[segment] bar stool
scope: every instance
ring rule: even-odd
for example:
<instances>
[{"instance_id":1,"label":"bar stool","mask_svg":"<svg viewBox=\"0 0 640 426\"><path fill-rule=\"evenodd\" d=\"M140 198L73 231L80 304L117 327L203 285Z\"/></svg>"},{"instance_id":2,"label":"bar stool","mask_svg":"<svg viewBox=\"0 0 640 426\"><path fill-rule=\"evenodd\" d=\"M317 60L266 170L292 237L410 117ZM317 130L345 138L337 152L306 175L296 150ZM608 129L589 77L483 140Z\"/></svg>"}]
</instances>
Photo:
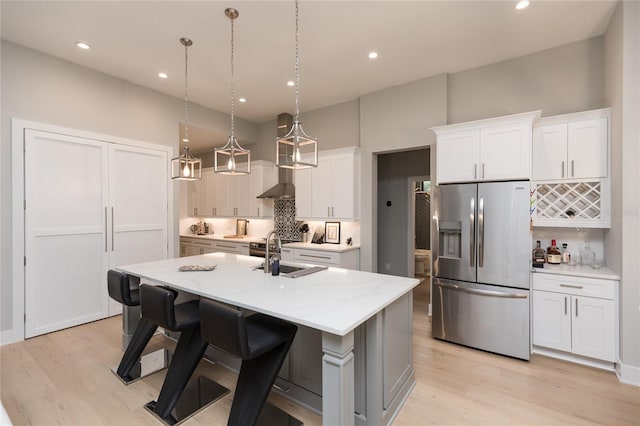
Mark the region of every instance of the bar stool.
<instances>
[{"instance_id":1,"label":"bar stool","mask_svg":"<svg viewBox=\"0 0 640 426\"><path fill-rule=\"evenodd\" d=\"M244 426L273 423L261 417L268 395L287 354L297 331L297 326L288 322L262 314L245 315L240 311L207 299L201 299L200 306L202 337L220 350L242 359L241 367L228 422L229 426ZM285 424L301 424L297 419L291 418L293 422Z\"/></svg>"},{"instance_id":2,"label":"bar stool","mask_svg":"<svg viewBox=\"0 0 640 426\"><path fill-rule=\"evenodd\" d=\"M147 403L144 407L165 424L174 425L185 420L197 412L230 392L228 389L204 377L200 377L189 383L191 377L209 344L201 337L200 326L199 302L195 300L175 305L176 291L164 287L141 284L140 289L142 317L155 324L168 330L181 333L161 390L157 400ZM187 390L196 392L196 396L188 394Z\"/></svg>"},{"instance_id":3,"label":"bar stool","mask_svg":"<svg viewBox=\"0 0 640 426\"><path fill-rule=\"evenodd\" d=\"M168 367L171 354L168 350L163 349L141 356L145 348L157 329L157 325L141 318L118 366L111 369L122 382L128 385L149 375ZM108 270L108 292L110 297L125 306L130 307L140 306L140 290L130 288L130 276L114 270Z\"/></svg>"}]
</instances>

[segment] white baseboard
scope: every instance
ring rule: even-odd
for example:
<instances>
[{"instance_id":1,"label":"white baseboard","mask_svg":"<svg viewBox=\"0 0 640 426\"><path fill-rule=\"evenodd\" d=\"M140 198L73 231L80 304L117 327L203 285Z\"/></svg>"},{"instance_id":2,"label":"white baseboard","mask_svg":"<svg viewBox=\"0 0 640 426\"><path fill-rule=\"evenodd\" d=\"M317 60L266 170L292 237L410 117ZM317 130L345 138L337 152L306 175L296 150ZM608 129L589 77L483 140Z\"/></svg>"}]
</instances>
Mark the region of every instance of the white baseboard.
<instances>
[{"instance_id":1,"label":"white baseboard","mask_svg":"<svg viewBox=\"0 0 640 426\"><path fill-rule=\"evenodd\" d=\"M636 367L624 364L619 360L616 366L616 373L620 382L623 383L640 387L640 367Z\"/></svg>"},{"instance_id":2,"label":"white baseboard","mask_svg":"<svg viewBox=\"0 0 640 426\"><path fill-rule=\"evenodd\" d=\"M13 330L11 329L9 330L1 331L0 334L0 346L2 346L6 344L14 343L13 336Z\"/></svg>"}]
</instances>

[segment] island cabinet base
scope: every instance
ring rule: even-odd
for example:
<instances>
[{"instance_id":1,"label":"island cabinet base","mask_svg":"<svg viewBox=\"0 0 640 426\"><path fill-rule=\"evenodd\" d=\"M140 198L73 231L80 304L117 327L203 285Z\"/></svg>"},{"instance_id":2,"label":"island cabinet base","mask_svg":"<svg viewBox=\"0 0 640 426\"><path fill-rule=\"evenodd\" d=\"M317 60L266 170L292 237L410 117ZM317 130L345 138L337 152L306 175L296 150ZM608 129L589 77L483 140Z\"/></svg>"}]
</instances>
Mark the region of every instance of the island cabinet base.
<instances>
[{"instance_id":1,"label":"island cabinet base","mask_svg":"<svg viewBox=\"0 0 640 426\"><path fill-rule=\"evenodd\" d=\"M415 384L412 356L412 293L409 292L350 333L342 337L299 326L298 337L305 343L292 346L289 367L283 368L274 389L283 396L322 415L324 425L387 425L392 423ZM332 394L324 398L321 393L323 383L342 390L341 394ZM322 406L338 408L330 413ZM349 388L349 377L353 377L353 388ZM346 416L346 412L353 412L354 416Z\"/></svg>"}]
</instances>

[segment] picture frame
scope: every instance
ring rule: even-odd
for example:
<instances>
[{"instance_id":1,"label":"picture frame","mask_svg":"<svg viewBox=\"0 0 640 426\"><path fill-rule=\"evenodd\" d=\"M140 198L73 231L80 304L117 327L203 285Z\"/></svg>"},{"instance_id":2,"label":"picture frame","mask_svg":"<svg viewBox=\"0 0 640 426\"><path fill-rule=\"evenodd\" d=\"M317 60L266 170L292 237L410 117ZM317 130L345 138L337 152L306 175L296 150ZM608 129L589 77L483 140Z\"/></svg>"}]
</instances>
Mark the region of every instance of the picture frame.
<instances>
[{"instance_id":1,"label":"picture frame","mask_svg":"<svg viewBox=\"0 0 640 426\"><path fill-rule=\"evenodd\" d=\"M325 222L325 242L333 244L340 244L340 222Z\"/></svg>"}]
</instances>

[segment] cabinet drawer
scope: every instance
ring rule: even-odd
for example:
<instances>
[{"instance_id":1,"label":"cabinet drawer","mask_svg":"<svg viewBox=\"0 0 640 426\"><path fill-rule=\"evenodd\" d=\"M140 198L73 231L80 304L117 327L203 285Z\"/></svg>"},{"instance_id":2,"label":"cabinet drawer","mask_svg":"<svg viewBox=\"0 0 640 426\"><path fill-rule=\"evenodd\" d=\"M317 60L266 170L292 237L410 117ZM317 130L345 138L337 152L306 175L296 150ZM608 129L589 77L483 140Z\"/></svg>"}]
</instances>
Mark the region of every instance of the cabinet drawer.
<instances>
[{"instance_id":1,"label":"cabinet drawer","mask_svg":"<svg viewBox=\"0 0 640 426\"><path fill-rule=\"evenodd\" d=\"M616 293L617 281L591 278L548 274L533 273L533 290L540 290L579 296L585 296L606 299L615 299Z\"/></svg>"},{"instance_id":2,"label":"cabinet drawer","mask_svg":"<svg viewBox=\"0 0 640 426\"><path fill-rule=\"evenodd\" d=\"M301 250L299 249L294 251L294 260L305 263L314 263L331 265L340 266L340 253L333 253L329 252L319 251Z\"/></svg>"},{"instance_id":3,"label":"cabinet drawer","mask_svg":"<svg viewBox=\"0 0 640 426\"><path fill-rule=\"evenodd\" d=\"M218 242L216 242L215 247L216 251L224 252L228 253L245 255L249 255L249 244L247 243Z\"/></svg>"},{"instance_id":4,"label":"cabinet drawer","mask_svg":"<svg viewBox=\"0 0 640 426\"><path fill-rule=\"evenodd\" d=\"M199 247L208 248L214 249L214 242L215 241L198 238L180 237L180 243L182 244L195 246Z\"/></svg>"}]
</instances>

